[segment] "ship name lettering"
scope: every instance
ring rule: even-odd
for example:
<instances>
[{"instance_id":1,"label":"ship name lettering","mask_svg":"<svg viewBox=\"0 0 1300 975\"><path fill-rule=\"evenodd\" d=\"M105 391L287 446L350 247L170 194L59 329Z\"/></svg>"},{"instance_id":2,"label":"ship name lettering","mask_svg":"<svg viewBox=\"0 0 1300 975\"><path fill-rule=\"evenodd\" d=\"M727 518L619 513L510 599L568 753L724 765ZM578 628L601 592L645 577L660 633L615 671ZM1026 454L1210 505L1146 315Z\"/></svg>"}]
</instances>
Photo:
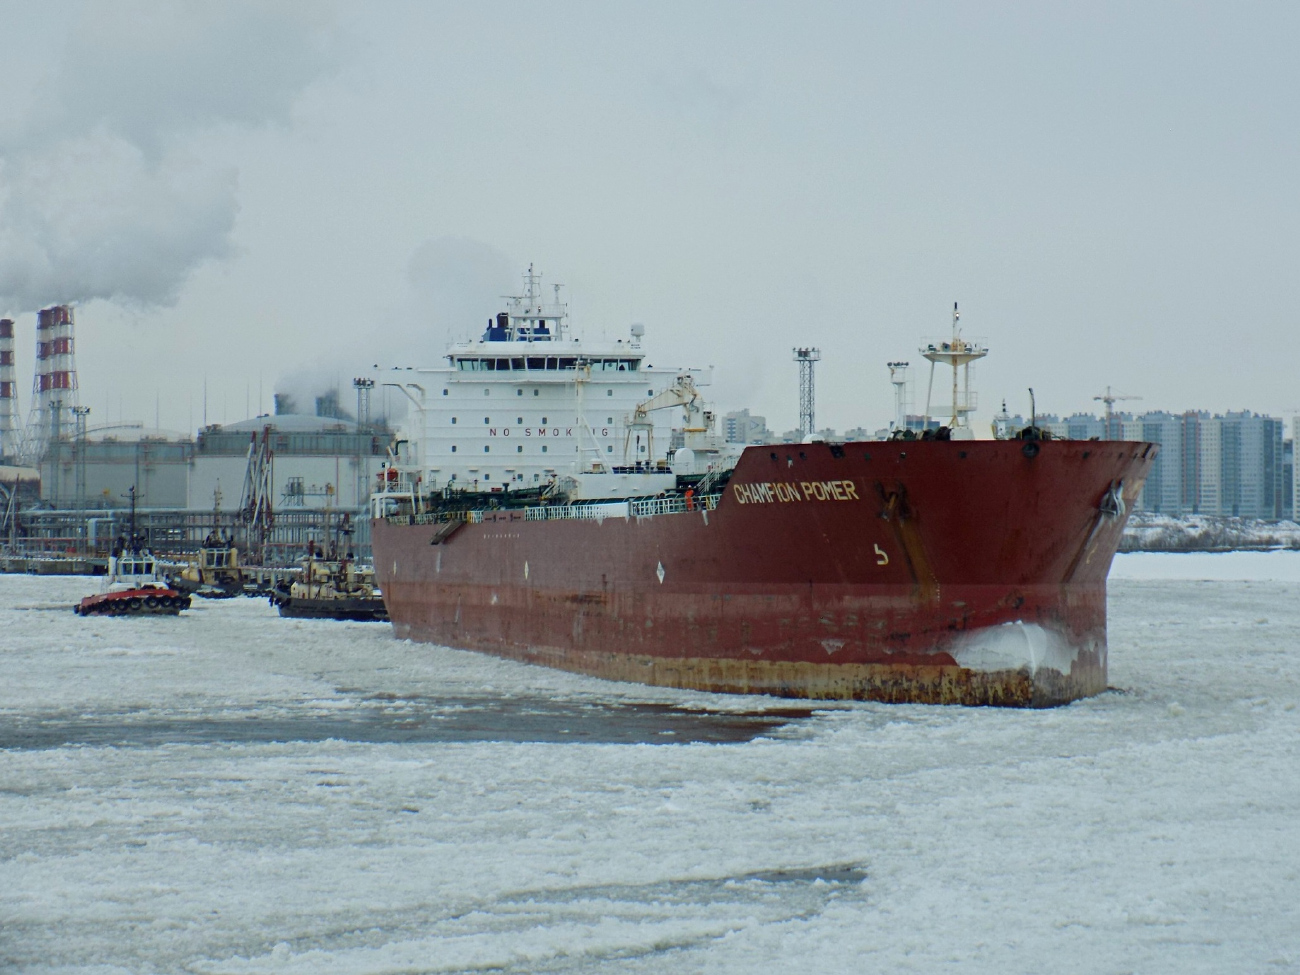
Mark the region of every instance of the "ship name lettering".
<instances>
[{"instance_id":1,"label":"ship name lettering","mask_svg":"<svg viewBox=\"0 0 1300 975\"><path fill-rule=\"evenodd\" d=\"M860 500L856 492L856 485L850 480L836 480L820 482L801 482L801 487L806 498L810 498L821 501L832 500L839 501Z\"/></svg>"},{"instance_id":2,"label":"ship name lettering","mask_svg":"<svg viewBox=\"0 0 1300 975\"><path fill-rule=\"evenodd\" d=\"M764 482L733 485L733 495L740 504L783 503L814 500L821 501L859 501L855 483L849 479L818 482Z\"/></svg>"}]
</instances>

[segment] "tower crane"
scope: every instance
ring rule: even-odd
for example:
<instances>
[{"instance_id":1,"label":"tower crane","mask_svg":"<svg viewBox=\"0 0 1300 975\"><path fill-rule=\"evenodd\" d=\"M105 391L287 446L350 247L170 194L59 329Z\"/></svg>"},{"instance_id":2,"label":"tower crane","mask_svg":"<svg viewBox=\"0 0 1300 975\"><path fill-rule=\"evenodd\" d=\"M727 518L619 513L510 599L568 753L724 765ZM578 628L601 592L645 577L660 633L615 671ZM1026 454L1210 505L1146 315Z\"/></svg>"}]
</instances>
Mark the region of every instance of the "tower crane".
<instances>
[{"instance_id":1,"label":"tower crane","mask_svg":"<svg viewBox=\"0 0 1300 975\"><path fill-rule=\"evenodd\" d=\"M1130 400L1141 400L1142 396L1124 395L1113 394L1111 387L1108 385L1104 394L1093 397L1094 401L1102 401L1105 405L1105 428L1107 440L1118 439L1113 436L1112 427L1113 406L1115 402Z\"/></svg>"}]
</instances>

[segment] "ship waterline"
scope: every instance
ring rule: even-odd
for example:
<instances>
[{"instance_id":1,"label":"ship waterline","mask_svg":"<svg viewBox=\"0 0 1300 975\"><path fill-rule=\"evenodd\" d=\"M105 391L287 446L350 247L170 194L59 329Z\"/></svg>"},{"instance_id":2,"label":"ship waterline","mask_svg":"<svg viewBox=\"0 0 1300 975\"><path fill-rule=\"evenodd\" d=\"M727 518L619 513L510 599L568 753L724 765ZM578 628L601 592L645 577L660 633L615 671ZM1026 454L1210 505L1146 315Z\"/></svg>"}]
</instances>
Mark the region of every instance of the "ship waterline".
<instances>
[{"instance_id":1,"label":"ship waterline","mask_svg":"<svg viewBox=\"0 0 1300 975\"><path fill-rule=\"evenodd\" d=\"M1154 445L1118 442L1028 441L895 441L748 447L719 497L688 502L693 510L638 516L633 504L590 518L539 519L523 508L486 511L471 523L415 524L403 515L374 521L375 567L397 635L614 679L693 689L812 698L1049 707L1106 689L1106 576L1127 516L1156 452Z\"/></svg>"}]
</instances>

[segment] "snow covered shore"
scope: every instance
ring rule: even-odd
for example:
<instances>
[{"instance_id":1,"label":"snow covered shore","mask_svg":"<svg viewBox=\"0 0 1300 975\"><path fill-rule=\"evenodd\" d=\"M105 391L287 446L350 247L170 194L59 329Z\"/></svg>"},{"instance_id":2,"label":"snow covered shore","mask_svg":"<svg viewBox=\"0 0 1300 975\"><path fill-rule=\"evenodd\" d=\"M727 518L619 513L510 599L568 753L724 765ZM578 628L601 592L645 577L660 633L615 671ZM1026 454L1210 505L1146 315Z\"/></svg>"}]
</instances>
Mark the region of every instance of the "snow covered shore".
<instances>
[{"instance_id":1,"label":"snow covered shore","mask_svg":"<svg viewBox=\"0 0 1300 975\"><path fill-rule=\"evenodd\" d=\"M1287 520L1275 521L1195 515L1176 517L1134 511L1126 527L1120 548L1124 552L1136 551L1171 552L1291 549L1300 551L1300 524Z\"/></svg>"}]
</instances>

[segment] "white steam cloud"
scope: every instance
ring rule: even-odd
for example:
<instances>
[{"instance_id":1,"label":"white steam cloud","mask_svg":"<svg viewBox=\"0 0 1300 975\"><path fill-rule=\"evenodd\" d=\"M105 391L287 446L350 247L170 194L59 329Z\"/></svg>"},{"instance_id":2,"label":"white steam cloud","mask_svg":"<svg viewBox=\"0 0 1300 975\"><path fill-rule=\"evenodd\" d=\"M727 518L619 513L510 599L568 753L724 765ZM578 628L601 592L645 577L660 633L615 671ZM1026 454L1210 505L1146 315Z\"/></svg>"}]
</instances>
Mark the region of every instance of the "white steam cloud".
<instances>
[{"instance_id":1,"label":"white steam cloud","mask_svg":"<svg viewBox=\"0 0 1300 975\"><path fill-rule=\"evenodd\" d=\"M492 245L467 237L441 236L424 241L412 254L406 271L410 290L408 311L383 324L382 332L365 335L363 347L343 352L283 374L275 381L275 393L287 396L296 412L313 413L317 397L335 391L343 409L351 415L356 409L355 392L351 384L352 376L370 375L379 380L372 405L372 417L396 422L408 414L407 398L382 384L399 378L389 374L390 361L376 370L373 356L375 348L401 349L401 365L441 365L449 339L480 336L491 316L505 308L502 295L520 292L522 269Z\"/></svg>"},{"instance_id":2,"label":"white steam cloud","mask_svg":"<svg viewBox=\"0 0 1300 975\"><path fill-rule=\"evenodd\" d=\"M188 275L204 261L229 257L238 205L236 170L199 159L193 147L194 139L223 127L287 123L295 98L328 67L329 32L319 5L266 2L226 2L221 4L92 2L79 7L55 72L37 85L23 118L0 130L0 304L21 312L52 303L100 298L147 305L173 304Z\"/></svg>"},{"instance_id":3,"label":"white steam cloud","mask_svg":"<svg viewBox=\"0 0 1300 975\"><path fill-rule=\"evenodd\" d=\"M520 293L521 270L504 254L491 245L470 238L445 236L427 240L415 250L408 265L407 278L412 290L425 339L422 345L427 345L430 338L477 337L495 313L504 309L503 295ZM429 348L436 355L443 350Z\"/></svg>"}]
</instances>

